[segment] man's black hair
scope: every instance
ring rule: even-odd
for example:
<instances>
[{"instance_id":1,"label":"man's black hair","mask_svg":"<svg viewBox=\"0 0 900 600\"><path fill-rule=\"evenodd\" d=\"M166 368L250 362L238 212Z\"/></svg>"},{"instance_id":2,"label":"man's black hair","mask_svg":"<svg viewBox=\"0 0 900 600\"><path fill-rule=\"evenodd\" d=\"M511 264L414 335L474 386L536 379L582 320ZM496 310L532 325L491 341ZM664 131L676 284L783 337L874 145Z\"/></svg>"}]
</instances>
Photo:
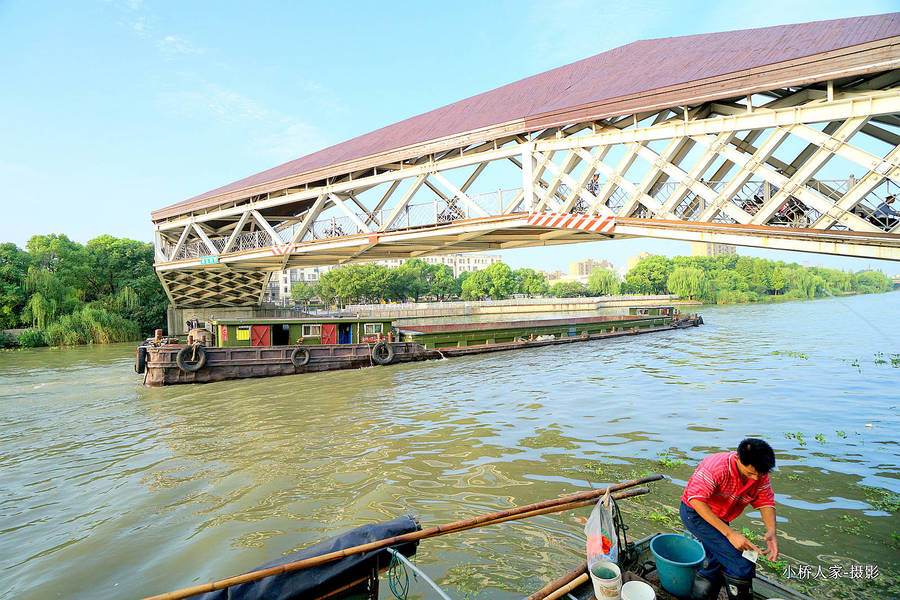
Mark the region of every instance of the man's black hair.
<instances>
[{"instance_id":1,"label":"man's black hair","mask_svg":"<svg viewBox=\"0 0 900 600\"><path fill-rule=\"evenodd\" d=\"M740 442L737 449L738 458L742 464L753 466L759 474L765 474L772 470L775 466L775 459L774 452L770 445L763 440L755 438L746 438Z\"/></svg>"}]
</instances>

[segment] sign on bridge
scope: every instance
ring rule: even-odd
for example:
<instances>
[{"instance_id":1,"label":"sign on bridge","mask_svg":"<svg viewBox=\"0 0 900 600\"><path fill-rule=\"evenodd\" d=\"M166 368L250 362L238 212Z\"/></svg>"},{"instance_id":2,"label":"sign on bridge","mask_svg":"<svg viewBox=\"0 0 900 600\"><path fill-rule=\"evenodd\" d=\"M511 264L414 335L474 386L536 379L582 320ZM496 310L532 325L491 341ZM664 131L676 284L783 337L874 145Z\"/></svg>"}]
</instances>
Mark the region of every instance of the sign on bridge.
<instances>
[{"instance_id":1,"label":"sign on bridge","mask_svg":"<svg viewBox=\"0 0 900 600\"><path fill-rule=\"evenodd\" d=\"M590 216L581 214L563 213L533 213L528 216L527 221L531 225L554 228L576 229L581 230L602 233L613 233L615 229L615 218L610 216Z\"/></svg>"}]
</instances>

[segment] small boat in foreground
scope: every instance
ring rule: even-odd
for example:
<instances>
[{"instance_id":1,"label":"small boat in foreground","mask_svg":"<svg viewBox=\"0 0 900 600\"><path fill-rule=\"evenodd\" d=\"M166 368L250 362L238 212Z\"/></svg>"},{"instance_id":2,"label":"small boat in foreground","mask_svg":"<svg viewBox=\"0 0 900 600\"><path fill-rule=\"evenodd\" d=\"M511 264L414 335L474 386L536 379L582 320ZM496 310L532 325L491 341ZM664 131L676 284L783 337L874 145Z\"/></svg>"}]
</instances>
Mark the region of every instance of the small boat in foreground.
<instances>
[{"instance_id":1,"label":"small boat in foreground","mask_svg":"<svg viewBox=\"0 0 900 600\"><path fill-rule=\"evenodd\" d=\"M204 328L195 327L188 332L187 343L163 337L161 330L136 349L135 372L144 375L144 384L153 387L178 384L210 382L375 366L620 337L698 326L704 322L699 315L681 315L673 306L631 307L627 315L598 316L500 322L428 325L395 324L393 319L338 316L313 318L218 320L208 322Z\"/></svg>"},{"instance_id":2,"label":"small boat in foreground","mask_svg":"<svg viewBox=\"0 0 900 600\"><path fill-rule=\"evenodd\" d=\"M432 537L460 533L469 529L552 513L557 513L595 504L608 494L611 501L616 541L619 549L617 563L624 581L642 581L651 586L658 600L676 600L659 583L657 568L651 553L651 543L660 533L633 542L629 537L616 501L649 493L650 488L638 486L662 479L662 475L652 475L602 488L423 529L413 517L401 517L384 523L364 526L264 565L246 574L149 597L144 600L178 600L198 596L206 600L273 600L378 599L379 574L387 570L391 590L414 591L429 597L450 598L443 590L407 559L415 553L419 541ZM526 600L555 600L560 599L591 600L596 596L587 571L587 562L529 596ZM813 600L808 597L757 573L753 583L753 599ZM415 572L420 589L410 590L407 568ZM719 599L727 600L723 590Z\"/></svg>"}]
</instances>

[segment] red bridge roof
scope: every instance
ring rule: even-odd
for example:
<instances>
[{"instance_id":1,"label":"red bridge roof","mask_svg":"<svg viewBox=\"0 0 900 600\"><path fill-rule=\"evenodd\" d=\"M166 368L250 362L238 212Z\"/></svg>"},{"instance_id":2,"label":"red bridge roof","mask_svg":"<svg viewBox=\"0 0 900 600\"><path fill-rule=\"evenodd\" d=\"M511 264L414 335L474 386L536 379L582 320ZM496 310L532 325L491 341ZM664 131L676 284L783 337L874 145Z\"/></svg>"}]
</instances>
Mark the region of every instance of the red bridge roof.
<instances>
[{"instance_id":1,"label":"red bridge roof","mask_svg":"<svg viewBox=\"0 0 900 600\"><path fill-rule=\"evenodd\" d=\"M642 110L697 103L791 85L801 85L849 75L897 68L900 57L900 40L889 40L900 35L900 13L717 33L637 41L573 63L541 73L385 127L234 182L152 213L156 221L210 206L355 170L514 133L533 131L550 126L626 114Z\"/></svg>"}]
</instances>

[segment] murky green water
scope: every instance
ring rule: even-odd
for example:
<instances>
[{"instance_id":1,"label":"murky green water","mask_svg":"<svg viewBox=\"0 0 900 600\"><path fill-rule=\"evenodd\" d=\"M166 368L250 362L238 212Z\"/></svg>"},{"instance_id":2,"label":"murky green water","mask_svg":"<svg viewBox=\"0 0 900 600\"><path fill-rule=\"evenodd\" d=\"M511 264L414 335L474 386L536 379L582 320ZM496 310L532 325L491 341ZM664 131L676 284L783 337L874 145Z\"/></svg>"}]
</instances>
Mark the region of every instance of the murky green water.
<instances>
[{"instance_id":1,"label":"murky green water","mask_svg":"<svg viewBox=\"0 0 900 600\"><path fill-rule=\"evenodd\" d=\"M703 309L707 325L699 329L390 367L159 389L142 388L132 371L133 345L0 353L0 598L125 598L154 594L247 571L260 563L360 524L412 513L428 526L587 489L586 476L596 484L650 471L666 472L672 481L656 484L652 496L624 505L635 536L666 528L693 467L706 453L732 448L743 435L763 436L776 448L780 469L774 476L783 554L791 567L840 565L847 575L814 584L817 597L894 597L900 565L900 519L868 485L900 493L899 368L892 368L889 355L900 352L900 293L813 302ZM484 528L422 542L416 562L454 597L479 589L479 598L518 599L583 561L582 527L574 517L590 514L584 510ZM763 533L757 513L733 523ZM866 565L880 569L877 578L850 578ZM436 597L414 581L411 597ZM656 462L668 450L667 467Z\"/></svg>"}]
</instances>

